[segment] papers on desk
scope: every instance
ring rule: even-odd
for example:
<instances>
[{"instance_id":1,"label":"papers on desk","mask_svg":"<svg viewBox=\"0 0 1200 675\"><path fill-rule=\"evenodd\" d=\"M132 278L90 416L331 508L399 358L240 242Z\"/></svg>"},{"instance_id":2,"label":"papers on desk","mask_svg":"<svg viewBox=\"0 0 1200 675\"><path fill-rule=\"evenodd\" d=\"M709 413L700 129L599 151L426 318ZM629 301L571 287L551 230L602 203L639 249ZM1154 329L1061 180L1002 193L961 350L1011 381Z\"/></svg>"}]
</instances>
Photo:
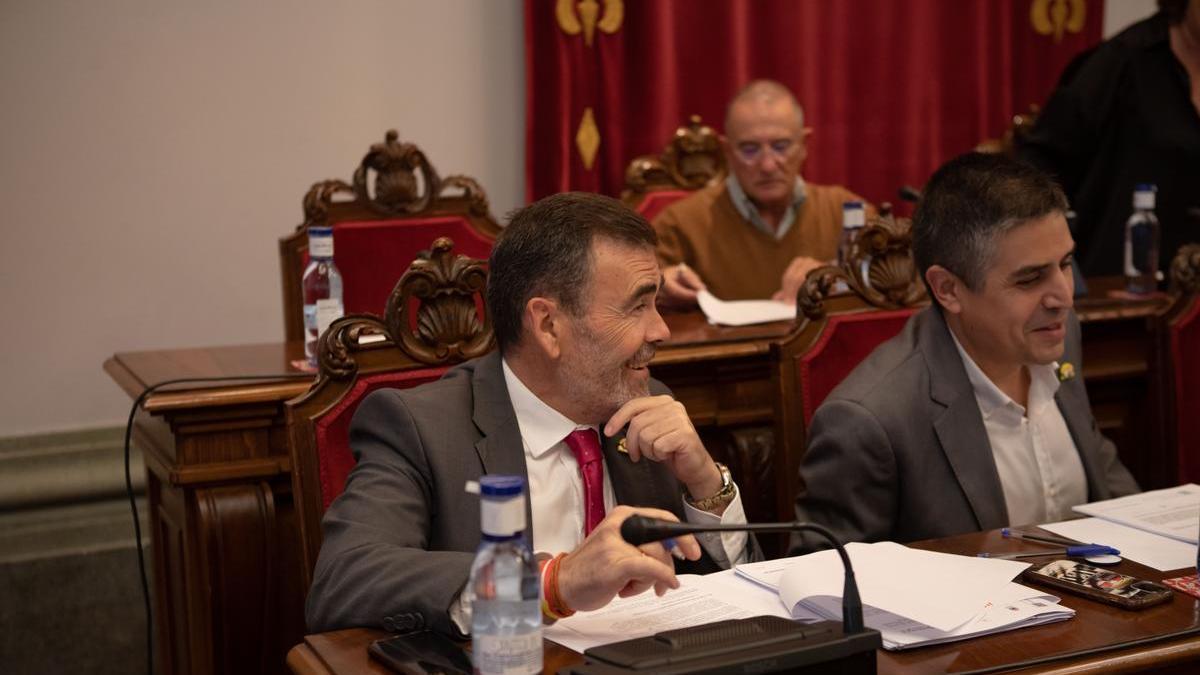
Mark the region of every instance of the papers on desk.
<instances>
[{"instance_id":1,"label":"papers on desk","mask_svg":"<svg viewBox=\"0 0 1200 675\"><path fill-rule=\"evenodd\" d=\"M895 650L950 641L1070 618L1075 611L1058 605L1058 597L1011 582L1029 564L1006 560L988 559L922 551L887 542L875 544L851 544L847 546L863 598L865 623L881 631L885 648ZM725 619L767 615L787 617L804 622L841 618L842 565L835 551L826 551L804 556L754 563L707 576L681 575L681 588L657 599L651 591L628 599L617 599L599 611L583 612L545 628L545 637L577 651L621 640L654 635L658 632Z\"/></svg>"},{"instance_id":2,"label":"papers on desk","mask_svg":"<svg viewBox=\"0 0 1200 675\"><path fill-rule=\"evenodd\" d=\"M1196 564L1196 546L1171 538L1097 518L1084 518L1075 520L1039 525L1043 529L1081 542L1102 544L1118 549L1122 557L1161 571L1192 567Z\"/></svg>"},{"instance_id":3,"label":"papers on desk","mask_svg":"<svg viewBox=\"0 0 1200 675\"><path fill-rule=\"evenodd\" d=\"M945 642L1070 618L1075 611L1058 605L1058 598L1045 592L1031 589L1012 582L1029 564L1013 561L962 556L911 549L889 541L872 544L853 543L845 546L854 568L864 606L864 622L881 632L885 649L896 650ZM800 557L739 566L737 573L767 588L777 588L784 604L797 616L817 615L823 619L841 620L841 593L844 580L837 552L830 550Z\"/></svg>"},{"instance_id":4,"label":"papers on desk","mask_svg":"<svg viewBox=\"0 0 1200 675\"><path fill-rule=\"evenodd\" d=\"M1176 487L1156 490L1114 499L1080 505L1073 508L1074 511L1196 545L1200 542L1198 527L1200 523L1200 485L1186 484Z\"/></svg>"},{"instance_id":5,"label":"papers on desk","mask_svg":"<svg viewBox=\"0 0 1200 675\"><path fill-rule=\"evenodd\" d=\"M698 293L698 303L710 323L731 326L740 326L777 321L792 320L796 315L796 306L785 303L771 300L722 301L705 290Z\"/></svg>"}]
</instances>

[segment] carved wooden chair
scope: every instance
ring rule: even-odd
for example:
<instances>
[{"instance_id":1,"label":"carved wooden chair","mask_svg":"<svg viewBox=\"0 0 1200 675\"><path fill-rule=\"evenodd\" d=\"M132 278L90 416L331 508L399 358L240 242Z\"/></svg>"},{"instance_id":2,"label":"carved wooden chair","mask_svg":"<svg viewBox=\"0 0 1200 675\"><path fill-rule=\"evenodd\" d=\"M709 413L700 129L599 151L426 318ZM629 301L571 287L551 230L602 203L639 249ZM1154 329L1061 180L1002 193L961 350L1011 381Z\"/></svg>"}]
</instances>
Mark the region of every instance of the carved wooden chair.
<instances>
[{"instance_id":1,"label":"carved wooden chair","mask_svg":"<svg viewBox=\"0 0 1200 675\"><path fill-rule=\"evenodd\" d=\"M1016 149L1033 128L1040 113L1040 106L1031 103L1028 112L1015 114L1001 138L991 138L981 141L975 148L976 152L989 153L996 153L1014 156Z\"/></svg>"},{"instance_id":2,"label":"carved wooden chair","mask_svg":"<svg viewBox=\"0 0 1200 675\"><path fill-rule=\"evenodd\" d=\"M646 219L651 220L667 206L692 192L724 179L727 172L726 160L716 131L703 123L698 115L692 115L688 123L678 128L662 153L657 156L646 155L635 158L627 167L622 200Z\"/></svg>"},{"instance_id":3,"label":"carved wooden chair","mask_svg":"<svg viewBox=\"0 0 1200 675\"><path fill-rule=\"evenodd\" d=\"M474 179L456 175L442 179L417 145L399 142L396 130L388 130L384 142L373 145L354 172L352 181L328 180L313 184L303 199L304 220L293 233L279 240L286 340L303 340L301 276L307 263L307 226L333 226L335 261L343 277L345 313L381 313L398 278L423 249L438 236L450 236L464 255L486 259L501 228L490 212L486 194Z\"/></svg>"},{"instance_id":4,"label":"carved wooden chair","mask_svg":"<svg viewBox=\"0 0 1200 675\"><path fill-rule=\"evenodd\" d=\"M798 293L796 328L787 337L771 346L774 369L772 383L776 396L773 457L759 461L755 471L763 504L757 506L784 521L793 518L793 503L799 487L798 468L806 446L807 429L815 411L833 389L876 347L898 333L911 315L929 302L911 253L911 222L906 218L894 218L889 205L882 204L880 213L863 228L843 266L825 266L810 272Z\"/></svg>"},{"instance_id":5,"label":"carved wooden chair","mask_svg":"<svg viewBox=\"0 0 1200 675\"><path fill-rule=\"evenodd\" d=\"M1177 474L1164 476L1162 481L1167 485L1200 481L1200 243L1182 246L1172 261L1170 271L1172 303L1156 322L1156 346L1152 377L1154 397L1153 406L1159 417L1157 426L1163 435L1161 447L1176 460L1174 469Z\"/></svg>"},{"instance_id":6,"label":"carved wooden chair","mask_svg":"<svg viewBox=\"0 0 1200 675\"><path fill-rule=\"evenodd\" d=\"M322 540L321 519L326 507L340 494L354 462L348 443L349 424L356 408L366 395L379 388L407 388L438 379L451 365L488 353L495 343L483 300L486 276L484 261L452 253L454 243L444 236L433 243L430 254L413 262L392 290L382 317L370 314L350 314L332 323L320 338L318 348L318 375L312 387L304 394L286 403L288 438L293 468L293 490L302 543L305 589L311 582L311 575Z\"/></svg>"}]
</instances>

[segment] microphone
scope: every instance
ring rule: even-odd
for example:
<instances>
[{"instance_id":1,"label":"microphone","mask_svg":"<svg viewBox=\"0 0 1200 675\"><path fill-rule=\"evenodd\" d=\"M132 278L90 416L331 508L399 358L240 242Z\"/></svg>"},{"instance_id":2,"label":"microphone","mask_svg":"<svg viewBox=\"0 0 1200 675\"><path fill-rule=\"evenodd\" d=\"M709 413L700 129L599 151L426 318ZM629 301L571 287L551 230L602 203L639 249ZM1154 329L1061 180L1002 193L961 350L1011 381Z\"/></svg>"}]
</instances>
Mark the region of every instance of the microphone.
<instances>
[{"instance_id":1,"label":"microphone","mask_svg":"<svg viewBox=\"0 0 1200 675\"><path fill-rule=\"evenodd\" d=\"M688 534L703 532L725 532L736 531L759 532L786 532L809 531L820 535L836 549L844 567L845 577L842 601L843 619L843 633L847 635L865 632L861 599L850 560L843 546L829 530L817 524L801 522L746 524L724 524L702 525L669 521L635 515L622 522L620 532L623 539L634 546Z\"/></svg>"}]
</instances>

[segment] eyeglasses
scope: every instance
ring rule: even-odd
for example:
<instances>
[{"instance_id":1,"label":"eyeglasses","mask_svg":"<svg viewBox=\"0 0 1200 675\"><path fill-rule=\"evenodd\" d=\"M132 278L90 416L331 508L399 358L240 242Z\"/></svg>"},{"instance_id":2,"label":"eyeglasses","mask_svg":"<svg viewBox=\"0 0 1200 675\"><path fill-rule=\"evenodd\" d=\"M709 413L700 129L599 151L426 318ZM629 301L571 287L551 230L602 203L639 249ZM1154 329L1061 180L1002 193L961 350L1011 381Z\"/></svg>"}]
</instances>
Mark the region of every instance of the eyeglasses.
<instances>
[{"instance_id":1,"label":"eyeglasses","mask_svg":"<svg viewBox=\"0 0 1200 675\"><path fill-rule=\"evenodd\" d=\"M783 138L764 142L748 141L736 142L735 147L735 154L745 163L752 164L769 155L780 161L788 159L796 150L799 146L798 142L790 138Z\"/></svg>"}]
</instances>

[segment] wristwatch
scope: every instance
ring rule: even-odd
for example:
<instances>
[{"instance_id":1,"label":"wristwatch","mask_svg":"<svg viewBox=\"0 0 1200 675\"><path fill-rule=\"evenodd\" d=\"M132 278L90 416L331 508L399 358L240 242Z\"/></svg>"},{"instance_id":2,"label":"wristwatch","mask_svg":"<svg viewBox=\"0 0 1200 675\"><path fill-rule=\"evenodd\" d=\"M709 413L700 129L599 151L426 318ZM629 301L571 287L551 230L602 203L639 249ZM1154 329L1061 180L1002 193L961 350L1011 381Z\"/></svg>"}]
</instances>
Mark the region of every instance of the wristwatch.
<instances>
[{"instance_id":1,"label":"wristwatch","mask_svg":"<svg viewBox=\"0 0 1200 675\"><path fill-rule=\"evenodd\" d=\"M684 489L684 495L685 501L692 506L703 511L712 511L718 508L727 506L733 499L736 494L736 490L731 473L727 466L719 462L714 462L721 475L722 481L721 489L713 495L700 499L695 499Z\"/></svg>"}]
</instances>

